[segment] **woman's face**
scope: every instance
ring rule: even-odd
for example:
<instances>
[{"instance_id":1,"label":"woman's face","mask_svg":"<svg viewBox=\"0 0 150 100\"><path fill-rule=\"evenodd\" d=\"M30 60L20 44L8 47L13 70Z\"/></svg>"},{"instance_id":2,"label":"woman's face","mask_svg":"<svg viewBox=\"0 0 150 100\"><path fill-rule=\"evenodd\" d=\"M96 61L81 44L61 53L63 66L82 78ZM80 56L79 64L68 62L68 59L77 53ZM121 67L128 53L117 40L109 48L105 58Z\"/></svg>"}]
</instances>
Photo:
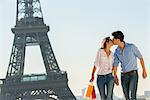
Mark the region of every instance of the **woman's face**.
<instances>
[{"instance_id":1,"label":"woman's face","mask_svg":"<svg viewBox=\"0 0 150 100\"><path fill-rule=\"evenodd\" d=\"M112 40L109 41L110 47L114 45L113 44Z\"/></svg>"},{"instance_id":2,"label":"woman's face","mask_svg":"<svg viewBox=\"0 0 150 100\"><path fill-rule=\"evenodd\" d=\"M107 41L107 45L111 47L112 45L113 47L113 43L111 39L110 39L108 43Z\"/></svg>"}]
</instances>

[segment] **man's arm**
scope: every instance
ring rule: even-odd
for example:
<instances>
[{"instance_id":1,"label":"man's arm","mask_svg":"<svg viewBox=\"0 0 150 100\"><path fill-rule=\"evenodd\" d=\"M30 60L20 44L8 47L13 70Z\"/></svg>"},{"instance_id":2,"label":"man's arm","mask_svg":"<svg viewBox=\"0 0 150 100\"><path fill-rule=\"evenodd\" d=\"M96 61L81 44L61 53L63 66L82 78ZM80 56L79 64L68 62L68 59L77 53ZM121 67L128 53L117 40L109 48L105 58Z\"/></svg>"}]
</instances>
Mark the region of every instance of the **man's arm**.
<instances>
[{"instance_id":1,"label":"man's arm","mask_svg":"<svg viewBox=\"0 0 150 100\"><path fill-rule=\"evenodd\" d=\"M142 69L142 77L145 79L147 76L146 67L145 69L144 59L142 58L140 58L140 61Z\"/></svg>"},{"instance_id":2,"label":"man's arm","mask_svg":"<svg viewBox=\"0 0 150 100\"><path fill-rule=\"evenodd\" d=\"M135 45L133 45L133 49L135 56L139 58L140 59L140 63L142 68L143 73L142 71L142 77L145 79L147 76L146 68L145 67L144 60L141 53Z\"/></svg>"}]
</instances>

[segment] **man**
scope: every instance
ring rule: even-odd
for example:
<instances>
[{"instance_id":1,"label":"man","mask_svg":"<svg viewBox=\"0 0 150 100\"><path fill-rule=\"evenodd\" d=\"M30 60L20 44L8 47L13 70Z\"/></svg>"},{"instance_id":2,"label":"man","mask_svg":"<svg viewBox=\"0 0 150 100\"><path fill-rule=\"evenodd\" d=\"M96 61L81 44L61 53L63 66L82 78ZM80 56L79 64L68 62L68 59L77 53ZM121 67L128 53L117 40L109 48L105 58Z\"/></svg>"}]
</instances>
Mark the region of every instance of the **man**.
<instances>
[{"instance_id":1,"label":"man","mask_svg":"<svg viewBox=\"0 0 150 100\"><path fill-rule=\"evenodd\" d=\"M118 45L118 46L115 51L114 56L114 62L113 66L115 83L118 85L119 85L119 83L117 75L117 68L119 63L121 63L121 69L122 67L121 76L121 82L124 95L126 99L127 100L136 100L136 95L138 83L138 73L137 69L138 71L137 62L137 57L140 61L140 63L142 67L142 77L145 79L147 76L146 68L145 67L144 60L140 52L137 47L133 44L131 44L124 42L124 36L122 32L120 31L116 31L112 33L113 39L113 41L114 45Z\"/></svg>"}]
</instances>

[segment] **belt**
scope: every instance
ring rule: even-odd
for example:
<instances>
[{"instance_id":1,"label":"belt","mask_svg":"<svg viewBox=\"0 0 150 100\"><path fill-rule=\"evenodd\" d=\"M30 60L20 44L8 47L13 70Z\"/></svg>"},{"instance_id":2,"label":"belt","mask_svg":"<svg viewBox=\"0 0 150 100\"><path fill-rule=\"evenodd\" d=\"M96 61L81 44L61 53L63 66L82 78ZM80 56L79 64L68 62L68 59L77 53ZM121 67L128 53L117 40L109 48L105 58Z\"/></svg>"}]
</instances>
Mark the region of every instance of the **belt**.
<instances>
[{"instance_id":1,"label":"belt","mask_svg":"<svg viewBox=\"0 0 150 100\"><path fill-rule=\"evenodd\" d=\"M110 74L102 75L96 75L99 77L104 77L112 75L112 73L108 73Z\"/></svg>"},{"instance_id":2,"label":"belt","mask_svg":"<svg viewBox=\"0 0 150 100\"><path fill-rule=\"evenodd\" d=\"M135 73L137 73L137 70L131 70L133 71L125 72L120 73L124 75L129 75Z\"/></svg>"}]
</instances>

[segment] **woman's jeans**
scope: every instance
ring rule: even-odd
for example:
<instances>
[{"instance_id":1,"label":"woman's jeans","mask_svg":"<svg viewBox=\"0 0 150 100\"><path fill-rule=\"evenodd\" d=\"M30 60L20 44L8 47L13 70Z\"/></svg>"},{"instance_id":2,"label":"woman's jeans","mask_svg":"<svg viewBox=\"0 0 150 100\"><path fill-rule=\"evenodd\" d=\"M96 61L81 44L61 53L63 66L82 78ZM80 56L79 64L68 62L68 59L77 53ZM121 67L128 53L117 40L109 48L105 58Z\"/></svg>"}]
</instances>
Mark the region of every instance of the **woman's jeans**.
<instances>
[{"instance_id":1,"label":"woman's jeans","mask_svg":"<svg viewBox=\"0 0 150 100\"><path fill-rule=\"evenodd\" d=\"M131 71L126 73L122 73L121 76L121 82L124 94L124 95L126 99L127 100L137 100L136 96L138 81L138 73L135 69L134 71Z\"/></svg>"},{"instance_id":2,"label":"woman's jeans","mask_svg":"<svg viewBox=\"0 0 150 100\"><path fill-rule=\"evenodd\" d=\"M99 91L101 99L102 100L113 100L113 94L114 82L114 78L111 72L110 74L104 75L98 75L97 80L97 84Z\"/></svg>"}]
</instances>

